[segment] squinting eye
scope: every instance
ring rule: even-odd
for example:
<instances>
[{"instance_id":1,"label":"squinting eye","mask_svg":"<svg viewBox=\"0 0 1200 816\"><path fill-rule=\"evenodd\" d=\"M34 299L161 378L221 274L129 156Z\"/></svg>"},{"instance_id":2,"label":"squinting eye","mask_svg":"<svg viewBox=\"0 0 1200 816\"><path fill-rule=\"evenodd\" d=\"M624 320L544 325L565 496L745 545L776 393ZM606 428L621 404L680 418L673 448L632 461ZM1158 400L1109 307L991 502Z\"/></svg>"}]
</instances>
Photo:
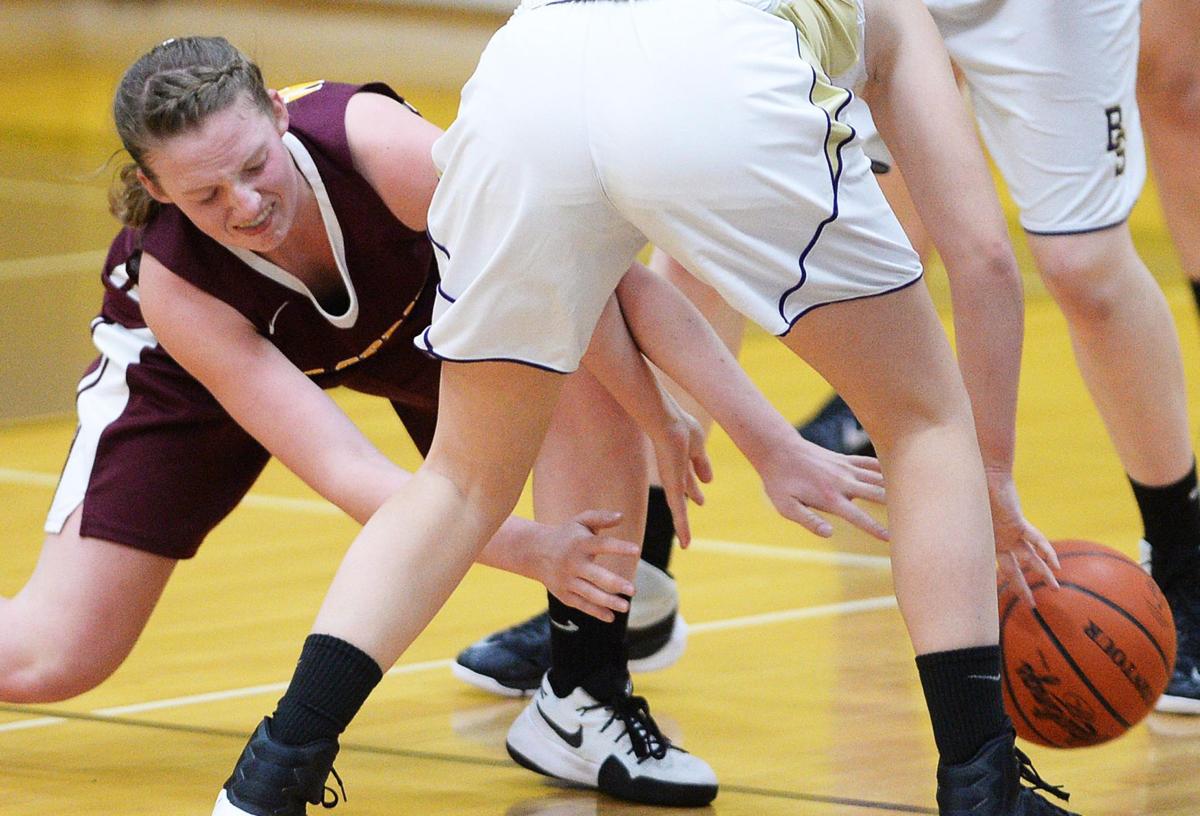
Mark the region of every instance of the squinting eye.
<instances>
[{"instance_id":1,"label":"squinting eye","mask_svg":"<svg viewBox=\"0 0 1200 816\"><path fill-rule=\"evenodd\" d=\"M211 203L215 201L217 197L217 192L214 190L206 196L204 198L200 199L198 203L202 204L206 204Z\"/></svg>"},{"instance_id":2,"label":"squinting eye","mask_svg":"<svg viewBox=\"0 0 1200 816\"><path fill-rule=\"evenodd\" d=\"M266 162L265 158L264 160L255 165L246 168L248 173L257 173L264 169Z\"/></svg>"}]
</instances>

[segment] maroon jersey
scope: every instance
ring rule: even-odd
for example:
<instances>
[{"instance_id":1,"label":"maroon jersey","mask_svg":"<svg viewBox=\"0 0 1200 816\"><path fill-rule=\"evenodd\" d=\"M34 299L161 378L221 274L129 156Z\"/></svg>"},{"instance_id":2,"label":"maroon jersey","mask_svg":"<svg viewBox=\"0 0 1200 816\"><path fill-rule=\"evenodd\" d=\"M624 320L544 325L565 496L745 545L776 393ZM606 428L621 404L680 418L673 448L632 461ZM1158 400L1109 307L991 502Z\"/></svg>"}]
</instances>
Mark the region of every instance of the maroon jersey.
<instances>
[{"instance_id":1,"label":"maroon jersey","mask_svg":"<svg viewBox=\"0 0 1200 816\"><path fill-rule=\"evenodd\" d=\"M402 224L353 166L345 128L345 112L349 99L357 92L378 93L402 101L390 88L383 84L355 85L319 82L295 90L289 105L289 134L302 145L327 195L322 210L330 206L342 233L350 308L343 315L327 315L305 294L253 268L240 255L200 232L175 206L164 206L143 231L123 230L113 243L105 270L106 293L103 316L130 327L144 325L139 309L129 296L135 278L139 247L155 257L169 270L240 312L296 366L323 388L343 385L408 405L432 410L436 404L436 367L412 345L412 336L428 324L437 283L436 265L427 236ZM289 145L302 171L306 165Z\"/></svg>"}]
</instances>

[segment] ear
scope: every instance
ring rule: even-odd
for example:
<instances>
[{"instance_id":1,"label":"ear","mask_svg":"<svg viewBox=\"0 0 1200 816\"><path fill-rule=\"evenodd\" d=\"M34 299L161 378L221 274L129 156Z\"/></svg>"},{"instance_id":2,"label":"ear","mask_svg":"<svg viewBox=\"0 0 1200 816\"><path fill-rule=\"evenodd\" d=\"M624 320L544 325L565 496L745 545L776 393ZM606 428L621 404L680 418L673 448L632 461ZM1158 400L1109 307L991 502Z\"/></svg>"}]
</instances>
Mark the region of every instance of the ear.
<instances>
[{"instance_id":1,"label":"ear","mask_svg":"<svg viewBox=\"0 0 1200 816\"><path fill-rule=\"evenodd\" d=\"M171 200L154 179L149 176L139 167L136 172L139 181L153 199L162 204L171 204Z\"/></svg>"},{"instance_id":2,"label":"ear","mask_svg":"<svg viewBox=\"0 0 1200 816\"><path fill-rule=\"evenodd\" d=\"M277 90L269 88L267 92L271 100L274 122L277 133L282 136L288 129L290 118L286 104L283 98Z\"/></svg>"}]
</instances>

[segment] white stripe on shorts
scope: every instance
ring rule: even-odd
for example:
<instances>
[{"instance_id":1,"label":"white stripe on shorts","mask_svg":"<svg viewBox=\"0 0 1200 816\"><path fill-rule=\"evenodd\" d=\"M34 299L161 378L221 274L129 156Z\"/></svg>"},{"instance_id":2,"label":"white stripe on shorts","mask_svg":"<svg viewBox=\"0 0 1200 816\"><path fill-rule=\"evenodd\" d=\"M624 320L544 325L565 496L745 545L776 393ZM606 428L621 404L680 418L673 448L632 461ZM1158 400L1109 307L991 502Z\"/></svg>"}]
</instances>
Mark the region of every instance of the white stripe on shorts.
<instances>
[{"instance_id":1,"label":"white stripe on shorts","mask_svg":"<svg viewBox=\"0 0 1200 816\"><path fill-rule=\"evenodd\" d=\"M113 323L93 323L93 342L102 354L98 368L83 378L78 389L77 406L79 424L44 526L45 533L61 533L68 517L82 504L91 477L100 438L106 428L120 417L128 403L129 391L126 379L128 368L138 363L143 350L157 346L157 340L148 328L132 329Z\"/></svg>"}]
</instances>

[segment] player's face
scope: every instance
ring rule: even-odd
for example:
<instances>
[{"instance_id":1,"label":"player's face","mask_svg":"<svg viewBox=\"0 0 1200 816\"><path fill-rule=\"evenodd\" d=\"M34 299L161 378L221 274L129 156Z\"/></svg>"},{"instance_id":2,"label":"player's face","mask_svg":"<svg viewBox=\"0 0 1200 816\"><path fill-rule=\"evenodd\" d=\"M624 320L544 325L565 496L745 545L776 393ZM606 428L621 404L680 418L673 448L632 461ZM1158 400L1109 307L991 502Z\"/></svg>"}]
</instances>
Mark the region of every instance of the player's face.
<instances>
[{"instance_id":1,"label":"player's face","mask_svg":"<svg viewBox=\"0 0 1200 816\"><path fill-rule=\"evenodd\" d=\"M154 197L176 205L201 231L221 243L263 253L277 249L287 236L295 220L299 199L300 175L280 137L287 130L287 111L282 101L273 91L274 111L269 115L258 109L245 94L239 101L209 116L199 127L155 144L144 158L155 178L144 182Z\"/></svg>"}]
</instances>

